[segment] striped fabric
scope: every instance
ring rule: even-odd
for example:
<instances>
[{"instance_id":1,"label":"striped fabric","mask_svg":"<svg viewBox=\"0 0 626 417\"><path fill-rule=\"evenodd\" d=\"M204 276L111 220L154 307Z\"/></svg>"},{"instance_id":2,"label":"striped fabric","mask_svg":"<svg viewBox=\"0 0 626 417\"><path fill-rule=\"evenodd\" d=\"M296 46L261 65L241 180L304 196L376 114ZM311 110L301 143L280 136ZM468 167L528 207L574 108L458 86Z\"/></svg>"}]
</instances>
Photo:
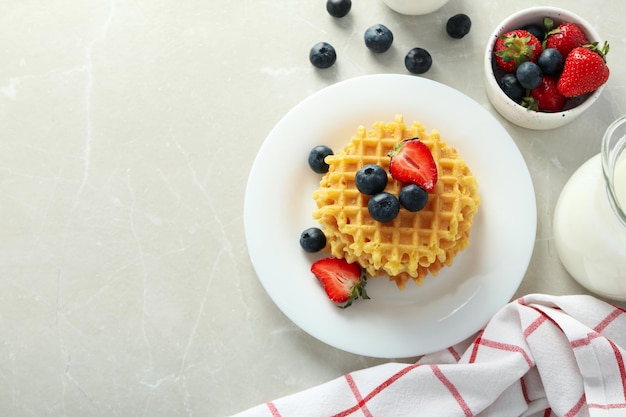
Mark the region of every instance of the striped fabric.
<instances>
[{"instance_id":1,"label":"striped fabric","mask_svg":"<svg viewBox=\"0 0 626 417\"><path fill-rule=\"evenodd\" d=\"M521 298L503 307L475 337L447 349L423 356L416 364L389 363L351 373L311 389L259 405L241 413L236 417L265 417L346 416L371 417L394 416L530 416L537 417L560 416L626 416L626 310L587 295L556 296L533 294Z\"/></svg>"}]
</instances>

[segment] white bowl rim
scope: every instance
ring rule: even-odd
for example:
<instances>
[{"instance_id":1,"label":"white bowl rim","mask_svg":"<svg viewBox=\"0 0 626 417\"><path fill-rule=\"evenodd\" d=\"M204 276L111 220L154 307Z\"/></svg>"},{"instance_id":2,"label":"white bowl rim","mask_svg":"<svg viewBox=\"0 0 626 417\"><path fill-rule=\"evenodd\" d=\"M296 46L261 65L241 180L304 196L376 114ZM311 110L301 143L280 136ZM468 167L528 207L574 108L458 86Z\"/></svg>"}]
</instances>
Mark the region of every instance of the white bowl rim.
<instances>
[{"instance_id":1,"label":"white bowl rim","mask_svg":"<svg viewBox=\"0 0 626 417\"><path fill-rule=\"evenodd\" d=\"M429 14L443 7L450 0L414 0L410 1L404 0L383 0L384 3L391 9L400 14L409 15L422 15Z\"/></svg>"},{"instance_id":2,"label":"white bowl rim","mask_svg":"<svg viewBox=\"0 0 626 417\"><path fill-rule=\"evenodd\" d=\"M520 10L510 15L499 24L491 34L485 51L484 62L484 72L492 76L486 77L491 87L498 90L495 94L501 95L504 99L508 100L513 107L526 112L530 111L509 98L500 88L493 73L492 62L492 52L495 41L500 34L504 33L513 22L527 16L537 15L553 17L555 16L564 16L559 20L563 22L571 20L578 21L583 31L591 42L600 41L600 36L593 26L585 19L573 12L562 8L549 6L535 6ZM573 108L559 112L550 113L546 112L533 112L533 116L549 122L555 122L566 118L570 120L582 113L592 105L593 105L602 92L606 84L604 84L596 90L580 104ZM509 30L513 30L512 26Z\"/></svg>"}]
</instances>

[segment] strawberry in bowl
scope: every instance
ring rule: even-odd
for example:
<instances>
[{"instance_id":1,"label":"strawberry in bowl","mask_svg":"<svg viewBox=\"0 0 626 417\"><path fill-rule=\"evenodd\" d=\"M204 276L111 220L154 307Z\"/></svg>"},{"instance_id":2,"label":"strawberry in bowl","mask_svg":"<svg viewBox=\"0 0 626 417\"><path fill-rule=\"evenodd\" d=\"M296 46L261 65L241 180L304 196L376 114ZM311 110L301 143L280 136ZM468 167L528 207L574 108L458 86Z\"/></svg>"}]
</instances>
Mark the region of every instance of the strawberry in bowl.
<instances>
[{"instance_id":1,"label":"strawberry in bowl","mask_svg":"<svg viewBox=\"0 0 626 417\"><path fill-rule=\"evenodd\" d=\"M522 29L516 29L501 35L496 39L493 51L497 66L503 71L507 73L515 73L520 64L527 61L533 62L537 62L538 58L542 51L542 45L540 40L529 31Z\"/></svg>"},{"instance_id":2,"label":"strawberry in bowl","mask_svg":"<svg viewBox=\"0 0 626 417\"><path fill-rule=\"evenodd\" d=\"M599 97L609 78L610 73L607 62L608 44L600 45L600 37L592 26L582 18L569 11L552 7L533 7L518 12L504 20L493 32L485 50L484 72L486 92L493 107L507 120L522 127L539 130L556 128L565 125L586 111Z\"/></svg>"},{"instance_id":3,"label":"strawberry in bowl","mask_svg":"<svg viewBox=\"0 0 626 417\"><path fill-rule=\"evenodd\" d=\"M593 92L605 84L608 80L610 74L610 70L606 64L606 54L608 53L609 47L606 42L601 49L597 49L596 44L590 44L573 48L568 54L564 64L563 70L558 81L558 91L566 97L570 98Z\"/></svg>"}]
</instances>

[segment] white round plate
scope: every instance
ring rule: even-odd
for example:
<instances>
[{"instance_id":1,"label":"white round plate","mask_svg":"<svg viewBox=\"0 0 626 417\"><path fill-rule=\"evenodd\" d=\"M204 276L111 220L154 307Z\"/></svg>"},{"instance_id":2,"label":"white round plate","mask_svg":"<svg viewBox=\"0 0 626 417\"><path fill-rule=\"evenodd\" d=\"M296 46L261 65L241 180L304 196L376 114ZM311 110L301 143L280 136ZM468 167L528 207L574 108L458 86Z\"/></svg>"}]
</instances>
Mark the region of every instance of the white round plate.
<instances>
[{"instance_id":1,"label":"white round plate","mask_svg":"<svg viewBox=\"0 0 626 417\"><path fill-rule=\"evenodd\" d=\"M494 313L511 300L527 269L534 245L537 215L534 190L528 169L512 138L493 116L477 103L454 89L421 77L385 74L364 76L337 83L310 96L287 113L269 134L259 151L249 175L244 204L244 225L250 258L264 288L280 310L304 331L327 344L351 353L380 358L408 358L443 349L471 336L485 325ZM458 254L452 266L444 268L436 277L428 276L420 287L410 282L402 292L384 276L368 280L367 289L370 300L357 300L350 308L341 309L328 300L322 288L310 271L311 263L327 254L307 254L299 245L300 232L318 223L311 217L315 206L312 195L322 177L310 169L307 162L309 152L315 145L324 144L338 152L347 144L359 125L370 128L375 121L392 121L397 114L403 115L405 122L419 121L428 130L437 129L448 144L456 148L476 177L482 202L475 217L470 239L471 246Z\"/></svg>"}]
</instances>

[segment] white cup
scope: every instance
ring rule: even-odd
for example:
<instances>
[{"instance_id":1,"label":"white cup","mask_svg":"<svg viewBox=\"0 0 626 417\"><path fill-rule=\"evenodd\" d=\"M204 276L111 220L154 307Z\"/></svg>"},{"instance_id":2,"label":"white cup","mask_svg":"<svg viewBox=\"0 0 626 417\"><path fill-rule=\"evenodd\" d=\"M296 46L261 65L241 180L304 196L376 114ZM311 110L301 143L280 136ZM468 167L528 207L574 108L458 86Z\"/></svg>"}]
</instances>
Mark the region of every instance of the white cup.
<instances>
[{"instance_id":1,"label":"white cup","mask_svg":"<svg viewBox=\"0 0 626 417\"><path fill-rule=\"evenodd\" d=\"M401 14L408 15L422 15L432 13L445 5L449 0L383 0L386 5L393 10Z\"/></svg>"}]
</instances>

